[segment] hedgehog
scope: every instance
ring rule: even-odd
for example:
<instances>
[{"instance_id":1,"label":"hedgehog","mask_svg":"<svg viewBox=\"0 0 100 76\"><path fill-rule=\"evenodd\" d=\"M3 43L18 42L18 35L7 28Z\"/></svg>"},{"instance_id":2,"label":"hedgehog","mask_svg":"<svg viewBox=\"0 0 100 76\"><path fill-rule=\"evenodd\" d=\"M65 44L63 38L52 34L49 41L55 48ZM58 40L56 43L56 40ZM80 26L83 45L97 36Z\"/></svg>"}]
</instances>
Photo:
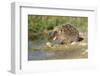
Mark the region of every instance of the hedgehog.
<instances>
[{"instance_id":1,"label":"hedgehog","mask_svg":"<svg viewBox=\"0 0 100 76\"><path fill-rule=\"evenodd\" d=\"M72 26L74 25L68 24L62 24L64 25L54 27L53 32L52 30L52 35L51 35L53 40L57 40L60 41L60 44L66 44L74 42L79 42L83 40L83 39L84 38L80 37L79 32L76 28L77 27Z\"/></svg>"}]
</instances>

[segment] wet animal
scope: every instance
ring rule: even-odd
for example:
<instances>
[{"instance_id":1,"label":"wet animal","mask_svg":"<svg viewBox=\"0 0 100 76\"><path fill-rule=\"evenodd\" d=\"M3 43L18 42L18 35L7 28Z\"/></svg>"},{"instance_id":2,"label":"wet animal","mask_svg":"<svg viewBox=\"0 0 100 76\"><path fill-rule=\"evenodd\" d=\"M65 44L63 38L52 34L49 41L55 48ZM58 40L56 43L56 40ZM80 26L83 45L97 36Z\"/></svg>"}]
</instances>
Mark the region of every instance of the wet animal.
<instances>
[{"instance_id":1,"label":"wet animal","mask_svg":"<svg viewBox=\"0 0 100 76\"><path fill-rule=\"evenodd\" d=\"M83 39L84 38L80 37L79 32L73 25L69 24L64 24L60 26L56 26L53 30L52 35L53 40L57 40L60 41L61 44L68 44L69 43L82 41Z\"/></svg>"}]
</instances>

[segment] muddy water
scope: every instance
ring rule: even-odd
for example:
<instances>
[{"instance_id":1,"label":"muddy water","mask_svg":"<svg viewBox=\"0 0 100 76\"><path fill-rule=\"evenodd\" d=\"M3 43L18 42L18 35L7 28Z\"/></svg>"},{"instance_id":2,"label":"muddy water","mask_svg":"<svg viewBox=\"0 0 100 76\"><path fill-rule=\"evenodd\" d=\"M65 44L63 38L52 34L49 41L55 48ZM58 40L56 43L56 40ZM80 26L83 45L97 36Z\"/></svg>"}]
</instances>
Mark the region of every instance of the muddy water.
<instances>
[{"instance_id":1,"label":"muddy water","mask_svg":"<svg viewBox=\"0 0 100 76\"><path fill-rule=\"evenodd\" d=\"M88 56L88 54L83 52L86 50L87 50L87 45L85 46L75 46L77 45L73 46L69 46L69 48L65 49L66 48L59 49L59 46L58 49L53 49L53 50L49 48L46 49L48 50L44 50L44 46L47 46L45 45L47 41L45 40L39 40L41 41L37 40L39 41L29 41L28 44L28 59L29 61L34 60L44 60L59 59L72 59L87 58Z\"/></svg>"}]
</instances>

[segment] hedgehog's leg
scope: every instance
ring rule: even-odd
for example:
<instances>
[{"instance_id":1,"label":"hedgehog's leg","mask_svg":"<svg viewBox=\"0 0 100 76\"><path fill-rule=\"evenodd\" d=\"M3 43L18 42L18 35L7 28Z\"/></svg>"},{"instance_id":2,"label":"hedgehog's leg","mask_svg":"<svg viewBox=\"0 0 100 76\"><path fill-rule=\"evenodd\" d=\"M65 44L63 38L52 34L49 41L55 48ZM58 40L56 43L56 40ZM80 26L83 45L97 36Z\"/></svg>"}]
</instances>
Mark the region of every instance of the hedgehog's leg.
<instances>
[{"instance_id":1,"label":"hedgehog's leg","mask_svg":"<svg viewBox=\"0 0 100 76\"><path fill-rule=\"evenodd\" d=\"M65 44L63 41L59 44Z\"/></svg>"},{"instance_id":2,"label":"hedgehog's leg","mask_svg":"<svg viewBox=\"0 0 100 76\"><path fill-rule=\"evenodd\" d=\"M79 42L83 40L85 38L79 37L77 41L79 41Z\"/></svg>"}]
</instances>

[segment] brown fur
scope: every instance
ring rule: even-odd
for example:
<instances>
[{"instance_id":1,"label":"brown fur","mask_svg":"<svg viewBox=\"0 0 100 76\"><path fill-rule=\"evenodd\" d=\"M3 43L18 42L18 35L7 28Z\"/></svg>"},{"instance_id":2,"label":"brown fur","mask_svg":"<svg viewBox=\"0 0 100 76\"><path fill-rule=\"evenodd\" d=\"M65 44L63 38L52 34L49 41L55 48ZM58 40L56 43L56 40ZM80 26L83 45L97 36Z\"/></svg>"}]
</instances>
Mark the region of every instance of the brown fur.
<instances>
[{"instance_id":1,"label":"brown fur","mask_svg":"<svg viewBox=\"0 0 100 76\"><path fill-rule=\"evenodd\" d=\"M61 26L56 26L53 31L52 37L54 38L54 37L59 40L62 40L61 44L62 43L68 43L82 41L83 39L83 38L79 36L79 32L75 27L70 24L65 24Z\"/></svg>"}]
</instances>

